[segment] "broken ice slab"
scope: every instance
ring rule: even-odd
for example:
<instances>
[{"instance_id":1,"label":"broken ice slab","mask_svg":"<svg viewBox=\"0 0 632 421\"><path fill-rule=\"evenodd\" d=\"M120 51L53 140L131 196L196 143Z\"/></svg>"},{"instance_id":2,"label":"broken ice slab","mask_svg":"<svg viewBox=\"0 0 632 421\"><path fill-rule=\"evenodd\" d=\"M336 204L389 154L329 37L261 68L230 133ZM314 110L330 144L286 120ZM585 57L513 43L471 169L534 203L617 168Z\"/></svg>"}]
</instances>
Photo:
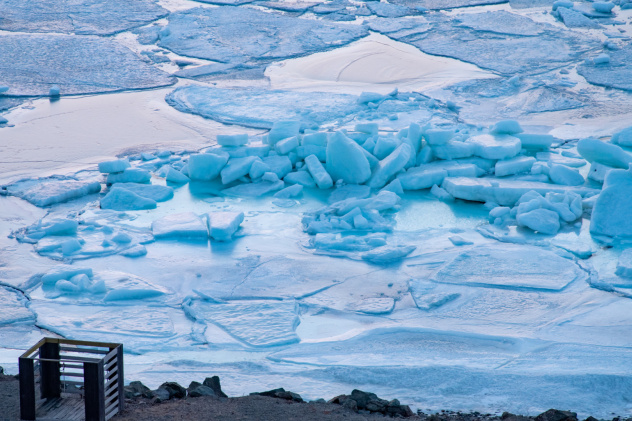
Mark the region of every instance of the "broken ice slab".
<instances>
[{"instance_id":1,"label":"broken ice slab","mask_svg":"<svg viewBox=\"0 0 632 421\"><path fill-rule=\"evenodd\" d=\"M578 73L582 76L590 83L603 86L632 91L632 45L629 44L618 50L609 52L610 59L609 63L603 64L595 64L591 62L585 62L580 64L577 68Z\"/></svg>"},{"instance_id":2,"label":"broken ice slab","mask_svg":"<svg viewBox=\"0 0 632 421\"><path fill-rule=\"evenodd\" d=\"M177 81L172 76L142 61L138 55L112 39L89 36L61 35L21 35L0 35L0 55L6 63L12 64L0 68L0 78L11 90L11 94L17 96L48 96L52 84L59 86L62 95L113 92L128 90L152 88L171 85Z\"/></svg>"},{"instance_id":3,"label":"broken ice slab","mask_svg":"<svg viewBox=\"0 0 632 421\"><path fill-rule=\"evenodd\" d=\"M513 76L517 74L533 74L555 69L579 59L586 53L601 45L595 40L568 30L560 30L541 23L534 23L526 27L540 27L543 31L538 37L506 34L501 37L496 34L455 26L452 22L439 20L434 23L435 29L422 36L398 38L399 41L408 43L429 54L451 57L474 64L484 69L489 69L499 73ZM486 18L486 25L493 26L495 18L498 27L504 27L502 23L505 13L491 12Z\"/></svg>"},{"instance_id":4,"label":"broken ice slab","mask_svg":"<svg viewBox=\"0 0 632 421\"><path fill-rule=\"evenodd\" d=\"M295 301L260 300L234 301L223 303L211 302L198 299L194 299L184 306L185 311L195 320L199 322L213 323L221 327L232 336L251 346L262 347L285 345L300 341L294 330L299 325L298 307Z\"/></svg>"},{"instance_id":5,"label":"broken ice slab","mask_svg":"<svg viewBox=\"0 0 632 421\"><path fill-rule=\"evenodd\" d=\"M250 89L246 90L222 89L202 86L191 85L178 88L166 96L167 103L182 112L194 114L226 124L235 124L247 127L270 129L276 121L291 120L298 120L306 127L317 126L327 122L331 122L358 112L363 109L356 101L357 97L350 95L315 92L303 92L277 91Z\"/></svg>"},{"instance_id":6,"label":"broken ice slab","mask_svg":"<svg viewBox=\"0 0 632 421\"><path fill-rule=\"evenodd\" d=\"M208 238L208 233L206 224L204 220L192 212L171 214L154 221L152 224L152 231L155 238L160 239L170 238L199 239L204 239Z\"/></svg>"},{"instance_id":7,"label":"broken ice slab","mask_svg":"<svg viewBox=\"0 0 632 421\"><path fill-rule=\"evenodd\" d=\"M0 326L9 325L13 325L18 323L31 322L35 322L35 314L28 309L27 306L28 300L20 290L8 287L0 286Z\"/></svg>"},{"instance_id":8,"label":"broken ice slab","mask_svg":"<svg viewBox=\"0 0 632 421\"><path fill-rule=\"evenodd\" d=\"M527 17L502 10L499 11L479 13L466 13L454 16L458 23L459 21L461 26L469 27L478 31L491 32L503 34L529 36L535 36L541 34L547 26L539 24Z\"/></svg>"},{"instance_id":9,"label":"broken ice slab","mask_svg":"<svg viewBox=\"0 0 632 421\"><path fill-rule=\"evenodd\" d=\"M166 16L169 12L157 4L156 0L136 0L131 2L126 0L84 0L80 1L66 0L57 0L53 2L45 0L33 0L26 2L19 0L1 0L0 5L0 15L4 17L0 22L0 30L19 32L58 33L84 35L112 35L119 32L146 24Z\"/></svg>"},{"instance_id":10,"label":"broken ice slab","mask_svg":"<svg viewBox=\"0 0 632 421\"><path fill-rule=\"evenodd\" d=\"M8 194L19 197L39 207L43 207L76 199L92 194L100 193L101 189L101 184L97 181L81 181L71 178L56 176L46 178L23 180L7 186L7 190Z\"/></svg>"},{"instance_id":11,"label":"broken ice slab","mask_svg":"<svg viewBox=\"0 0 632 421\"><path fill-rule=\"evenodd\" d=\"M244 219L244 212L211 212L207 214L208 230L209 236L216 241L230 241L235 233L239 228Z\"/></svg>"},{"instance_id":12,"label":"broken ice slab","mask_svg":"<svg viewBox=\"0 0 632 421\"><path fill-rule=\"evenodd\" d=\"M273 14L250 8L230 7L204 8L200 7L172 13L169 17L169 23L160 33L159 45L180 55L211 60L222 63L240 64L248 61L266 63L306 55L341 46L368 35L368 31L365 27L356 25L343 25L317 20L299 19L283 15Z\"/></svg>"},{"instance_id":13,"label":"broken ice slab","mask_svg":"<svg viewBox=\"0 0 632 421\"><path fill-rule=\"evenodd\" d=\"M441 268L432 278L433 282L489 287L559 291L574 281L587 279L589 275L572 260L563 258L551 251L537 247L504 244L500 246L493 245L478 247L464 251L452 261Z\"/></svg>"},{"instance_id":14,"label":"broken ice slab","mask_svg":"<svg viewBox=\"0 0 632 421\"><path fill-rule=\"evenodd\" d=\"M454 8L490 5L506 3L509 0L391 0L391 3L398 5L403 5L411 7L420 7L431 10L453 9Z\"/></svg>"},{"instance_id":15,"label":"broken ice slab","mask_svg":"<svg viewBox=\"0 0 632 421\"><path fill-rule=\"evenodd\" d=\"M456 198L470 201L483 202L492 202L504 206L514 206L522 196L529 191L533 190L539 193L543 196L548 192L564 193L568 191L576 193L583 197L598 194L599 190L586 187L566 186L533 181L526 181L510 179L493 179L487 178L479 179L463 177L447 177L441 186Z\"/></svg>"}]
</instances>

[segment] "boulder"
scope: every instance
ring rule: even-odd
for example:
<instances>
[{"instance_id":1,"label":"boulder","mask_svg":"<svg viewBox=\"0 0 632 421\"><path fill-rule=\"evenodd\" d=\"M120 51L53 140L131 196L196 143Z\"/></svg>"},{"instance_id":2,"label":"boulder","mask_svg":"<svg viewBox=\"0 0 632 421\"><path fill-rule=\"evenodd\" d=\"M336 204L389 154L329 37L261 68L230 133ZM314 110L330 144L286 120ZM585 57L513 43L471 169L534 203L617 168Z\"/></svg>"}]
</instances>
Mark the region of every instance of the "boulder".
<instances>
[{"instance_id":1,"label":"boulder","mask_svg":"<svg viewBox=\"0 0 632 421\"><path fill-rule=\"evenodd\" d=\"M132 399L138 397L151 398L154 396L153 392L140 381L132 381L130 384L124 387L125 393L125 398Z\"/></svg>"},{"instance_id":2,"label":"boulder","mask_svg":"<svg viewBox=\"0 0 632 421\"><path fill-rule=\"evenodd\" d=\"M539 415L535 419L535 421L577 421L577 414L573 412L567 411L563 411L555 409L550 409L545 412Z\"/></svg>"},{"instance_id":3,"label":"boulder","mask_svg":"<svg viewBox=\"0 0 632 421\"><path fill-rule=\"evenodd\" d=\"M213 377L208 377L204 380L203 385L208 387L212 389L218 397L222 397L226 398L228 396L221 390L220 380L218 376L211 376Z\"/></svg>"},{"instance_id":4,"label":"boulder","mask_svg":"<svg viewBox=\"0 0 632 421\"><path fill-rule=\"evenodd\" d=\"M180 399L185 398L187 393L186 389L182 386L175 382L164 382L158 389L163 389L168 391L169 395L169 399L174 398Z\"/></svg>"}]
</instances>

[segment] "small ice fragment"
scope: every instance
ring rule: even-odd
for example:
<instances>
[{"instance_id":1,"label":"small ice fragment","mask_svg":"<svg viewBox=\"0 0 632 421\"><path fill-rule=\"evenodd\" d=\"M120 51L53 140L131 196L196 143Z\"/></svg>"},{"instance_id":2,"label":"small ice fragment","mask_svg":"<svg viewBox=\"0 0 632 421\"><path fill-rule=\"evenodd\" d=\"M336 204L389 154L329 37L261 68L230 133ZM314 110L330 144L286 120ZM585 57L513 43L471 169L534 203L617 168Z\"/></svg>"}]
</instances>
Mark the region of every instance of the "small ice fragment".
<instances>
[{"instance_id":1,"label":"small ice fragment","mask_svg":"<svg viewBox=\"0 0 632 421\"><path fill-rule=\"evenodd\" d=\"M627 147L632 147L632 126L622 130L614 134L611 139L612 143Z\"/></svg>"},{"instance_id":2,"label":"small ice fragment","mask_svg":"<svg viewBox=\"0 0 632 421\"><path fill-rule=\"evenodd\" d=\"M535 157L523 156L518 156L513 158L502 160L497 161L495 165L495 175L499 177L529 172L536 161Z\"/></svg>"},{"instance_id":3,"label":"small ice fragment","mask_svg":"<svg viewBox=\"0 0 632 421\"><path fill-rule=\"evenodd\" d=\"M403 143L387 157L380 161L369 180L368 185L372 188L381 188L387 184L398 172L402 170L409 160L411 155L413 152L412 147L406 143Z\"/></svg>"},{"instance_id":4,"label":"small ice fragment","mask_svg":"<svg viewBox=\"0 0 632 421\"><path fill-rule=\"evenodd\" d=\"M272 127L268 135L268 143L273 146L279 141L285 139L292 137L297 137L299 133L300 129L301 123L300 121L278 121L273 123Z\"/></svg>"},{"instance_id":5,"label":"small ice fragment","mask_svg":"<svg viewBox=\"0 0 632 421\"><path fill-rule=\"evenodd\" d=\"M559 216L556 212L546 209L541 208L520 214L517 217L517 221L520 225L525 226L535 231L545 234L553 235L557 233L560 227Z\"/></svg>"},{"instance_id":6,"label":"small ice fragment","mask_svg":"<svg viewBox=\"0 0 632 421\"><path fill-rule=\"evenodd\" d=\"M188 174L191 180L209 181L218 177L221 171L227 163L229 158L228 154L215 154L205 153L203 154L193 154L189 157L188 166Z\"/></svg>"},{"instance_id":7,"label":"small ice fragment","mask_svg":"<svg viewBox=\"0 0 632 421\"><path fill-rule=\"evenodd\" d=\"M380 102L387 98L383 95L378 93L370 92L362 92L357 101L359 105L360 104L366 104Z\"/></svg>"},{"instance_id":8,"label":"small ice fragment","mask_svg":"<svg viewBox=\"0 0 632 421\"><path fill-rule=\"evenodd\" d=\"M226 165L221 171L221 179L223 184L228 184L232 182L237 180L242 177L248 175L254 162L260 160L260 157L251 156L241 158L236 158L230 159Z\"/></svg>"},{"instance_id":9,"label":"small ice fragment","mask_svg":"<svg viewBox=\"0 0 632 421\"><path fill-rule=\"evenodd\" d=\"M218 134L216 138L219 145L226 146L240 146L248 144L248 134L224 135Z\"/></svg>"},{"instance_id":10,"label":"small ice fragment","mask_svg":"<svg viewBox=\"0 0 632 421\"><path fill-rule=\"evenodd\" d=\"M147 254L147 250L146 250L145 246L144 246L140 244L137 244L121 252L120 254L126 257L134 258L137 257L141 257Z\"/></svg>"},{"instance_id":11,"label":"small ice fragment","mask_svg":"<svg viewBox=\"0 0 632 421\"><path fill-rule=\"evenodd\" d=\"M428 144L433 145L445 145L448 141L454 137L454 130L427 129L423 134L423 136L426 140Z\"/></svg>"},{"instance_id":12,"label":"small ice fragment","mask_svg":"<svg viewBox=\"0 0 632 421\"><path fill-rule=\"evenodd\" d=\"M491 128L490 133L493 134L502 134L513 135L524 132L518 121L512 120L503 120L498 122Z\"/></svg>"},{"instance_id":13,"label":"small ice fragment","mask_svg":"<svg viewBox=\"0 0 632 421\"><path fill-rule=\"evenodd\" d=\"M61 243L61 249L63 256L67 256L71 255L82 248L81 244L77 239L73 238L68 240Z\"/></svg>"},{"instance_id":14,"label":"small ice fragment","mask_svg":"<svg viewBox=\"0 0 632 421\"><path fill-rule=\"evenodd\" d=\"M521 140L522 147L526 149L543 150L548 150L555 138L551 135L545 134L533 134L519 133L514 136Z\"/></svg>"},{"instance_id":15,"label":"small ice fragment","mask_svg":"<svg viewBox=\"0 0 632 421\"><path fill-rule=\"evenodd\" d=\"M283 139L276 142L275 147L276 152L281 155L286 155L296 149L299 145L299 140L297 136L292 137Z\"/></svg>"},{"instance_id":16,"label":"small ice fragment","mask_svg":"<svg viewBox=\"0 0 632 421\"><path fill-rule=\"evenodd\" d=\"M107 175L106 184L110 185L117 183L149 183L151 178L150 172L146 170L138 168L126 168L123 172L111 173Z\"/></svg>"},{"instance_id":17,"label":"small ice fragment","mask_svg":"<svg viewBox=\"0 0 632 421\"><path fill-rule=\"evenodd\" d=\"M433 196L442 201L447 202L454 201L454 197L444 189L435 184L436 185L433 185L430 191Z\"/></svg>"},{"instance_id":18,"label":"small ice fragment","mask_svg":"<svg viewBox=\"0 0 632 421\"><path fill-rule=\"evenodd\" d=\"M624 249L619 257L617 267L615 272L617 276L628 278L632 278L632 248Z\"/></svg>"},{"instance_id":19,"label":"small ice fragment","mask_svg":"<svg viewBox=\"0 0 632 421\"><path fill-rule=\"evenodd\" d=\"M508 135L491 135L485 134L469 138L466 142L474 145L474 154L482 158L491 159L503 159L510 158L517 155L521 149L521 143L519 138Z\"/></svg>"},{"instance_id":20,"label":"small ice fragment","mask_svg":"<svg viewBox=\"0 0 632 421\"><path fill-rule=\"evenodd\" d=\"M171 183L178 184L185 184L189 182L190 181L189 177L188 177L181 172L170 166L169 166L166 173L166 181Z\"/></svg>"},{"instance_id":21,"label":"small ice fragment","mask_svg":"<svg viewBox=\"0 0 632 421\"><path fill-rule=\"evenodd\" d=\"M291 184L299 184L305 187L311 188L316 186L314 180L308 171L296 171L298 172L293 172L286 175L283 179L286 183Z\"/></svg>"},{"instance_id":22,"label":"small ice fragment","mask_svg":"<svg viewBox=\"0 0 632 421\"><path fill-rule=\"evenodd\" d=\"M621 148L621 147L592 138L588 138L582 139L577 143L577 151L583 158L590 162L595 162L612 167L626 169L632 164L632 155Z\"/></svg>"},{"instance_id":23,"label":"small ice fragment","mask_svg":"<svg viewBox=\"0 0 632 421\"><path fill-rule=\"evenodd\" d=\"M333 182L331 176L327 172L321 163L315 155L311 155L305 158L305 163L307 167L309 172L312 176L316 183L320 189L327 189L333 187Z\"/></svg>"},{"instance_id":24,"label":"small ice fragment","mask_svg":"<svg viewBox=\"0 0 632 421\"><path fill-rule=\"evenodd\" d=\"M584 184L585 181L583 177L579 172L568 167L563 165L557 164L552 164L549 171L549 176L552 182L556 184L574 186L578 186Z\"/></svg>"},{"instance_id":25,"label":"small ice fragment","mask_svg":"<svg viewBox=\"0 0 632 421\"><path fill-rule=\"evenodd\" d=\"M101 173L117 173L122 172L126 169L130 167L129 159L119 159L115 160L102 162L98 164L98 168Z\"/></svg>"},{"instance_id":26,"label":"small ice fragment","mask_svg":"<svg viewBox=\"0 0 632 421\"><path fill-rule=\"evenodd\" d=\"M593 63L596 65L606 64L610 63L610 57L609 55L605 53L602 53L597 56L598 57L593 58Z\"/></svg>"},{"instance_id":27,"label":"small ice fragment","mask_svg":"<svg viewBox=\"0 0 632 421\"><path fill-rule=\"evenodd\" d=\"M280 199L288 199L294 197L296 197L302 194L303 188L303 186L299 184L295 184L290 186L289 186L279 191L274 194L274 197Z\"/></svg>"},{"instance_id":28,"label":"small ice fragment","mask_svg":"<svg viewBox=\"0 0 632 421\"><path fill-rule=\"evenodd\" d=\"M158 239L163 238L181 237L186 238L207 238L208 236L206 225L197 215L192 212L184 212L186 213L171 214L154 221L151 226L154 237Z\"/></svg>"},{"instance_id":29,"label":"small ice fragment","mask_svg":"<svg viewBox=\"0 0 632 421\"><path fill-rule=\"evenodd\" d=\"M332 179L336 181L341 180L348 184L361 184L367 181L371 175L371 171L370 164L362 148L352 140L347 137L341 132L336 132L332 137L327 146L326 153L326 168Z\"/></svg>"},{"instance_id":30,"label":"small ice fragment","mask_svg":"<svg viewBox=\"0 0 632 421\"><path fill-rule=\"evenodd\" d=\"M238 230L240 225L244 221L244 216L243 212L213 212L208 214L208 226L210 237L215 240L220 241L230 241L234 233Z\"/></svg>"},{"instance_id":31,"label":"small ice fragment","mask_svg":"<svg viewBox=\"0 0 632 421\"><path fill-rule=\"evenodd\" d=\"M49 92L49 96L54 98L60 96L60 90L59 86L55 85L54 85L50 88Z\"/></svg>"},{"instance_id":32,"label":"small ice fragment","mask_svg":"<svg viewBox=\"0 0 632 421\"><path fill-rule=\"evenodd\" d=\"M373 136L377 135L379 127L377 123L357 123L355 127L355 131L372 135Z\"/></svg>"},{"instance_id":33,"label":"small ice fragment","mask_svg":"<svg viewBox=\"0 0 632 421\"><path fill-rule=\"evenodd\" d=\"M54 268L41 277L42 284L45 286L53 286L58 280L65 279L69 279L75 276L80 274L84 274L91 278L92 278L93 274L92 269L88 268L82 268L71 266L65 265L61 265Z\"/></svg>"},{"instance_id":34,"label":"small ice fragment","mask_svg":"<svg viewBox=\"0 0 632 421\"><path fill-rule=\"evenodd\" d=\"M140 210L153 209L157 207L156 201L141 196L127 189L117 187L113 187L104 198L100 202L101 209L110 209L122 211L135 210Z\"/></svg>"},{"instance_id":35,"label":"small ice fragment","mask_svg":"<svg viewBox=\"0 0 632 421\"><path fill-rule=\"evenodd\" d=\"M470 245L474 244L473 242L465 239L460 236L456 235L455 236L451 236L447 238L454 244L452 245L459 246Z\"/></svg>"},{"instance_id":36,"label":"small ice fragment","mask_svg":"<svg viewBox=\"0 0 632 421\"><path fill-rule=\"evenodd\" d=\"M615 4L609 1L599 1L592 3L592 5L595 11L602 13L611 13L613 8L614 8Z\"/></svg>"},{"instance_id":37,"label":"small ice fragment","mask_svg":"<svg viewBox=\"0 0 632 421\"><path fill-rule=\"evenodd\" d=\"M263 158L263 162L270 168L269 171L275 172L280 179L284 178L288 174L292 171L292 163L291 159L287 156L269 156Z\"/></svg>"}]
</instances>

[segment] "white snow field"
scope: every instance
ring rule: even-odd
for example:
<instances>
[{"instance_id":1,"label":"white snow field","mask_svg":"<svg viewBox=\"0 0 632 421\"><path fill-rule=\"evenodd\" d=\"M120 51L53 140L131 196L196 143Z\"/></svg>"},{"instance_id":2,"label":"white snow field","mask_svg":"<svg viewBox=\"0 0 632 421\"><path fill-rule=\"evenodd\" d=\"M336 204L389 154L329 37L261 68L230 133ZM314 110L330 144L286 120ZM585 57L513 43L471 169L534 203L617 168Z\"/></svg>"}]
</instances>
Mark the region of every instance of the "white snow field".
<instances>
[{"instance_id":1,"label":"white snow field","mask_svg":"<svg viewBox=\"0 0 632 421\"><path fill-rule=\"evenodd\" d=\"M140 380L150 386L220 375L225 392L233 396L284 386L308 399L327 398L358 388L400 400L424 411L450 410L536 414L553 407L602 418L632 417L632 3L628 0L608 2L527 0L253 1L170 0L59 2L0 0L0 30L0 146L0 366L15 374L19 355L44 335L124 343L127 381Z\"/></svg>"}]
</instances>

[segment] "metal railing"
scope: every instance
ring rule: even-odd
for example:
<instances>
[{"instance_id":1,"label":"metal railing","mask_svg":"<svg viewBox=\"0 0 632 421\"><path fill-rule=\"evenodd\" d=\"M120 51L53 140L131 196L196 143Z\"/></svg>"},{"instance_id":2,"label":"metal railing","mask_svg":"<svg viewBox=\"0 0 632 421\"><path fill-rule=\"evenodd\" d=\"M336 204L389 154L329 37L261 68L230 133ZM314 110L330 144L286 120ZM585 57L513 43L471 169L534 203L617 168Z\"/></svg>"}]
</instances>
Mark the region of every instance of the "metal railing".
<instances>
[{"instance_id":1,"label":"metal railing","mask_svg":"<svg viewBox=\"0 0 632 421\"><path fill-rule=\"evenodd\" d=\"M38 408L51 399L60 399L63 406L63 395L78 394L84 405L86 421L107 421L123 409L124 401L124 389L123 348L122 344L81 341L52 338L44 338L19 357L20 397L20 411L22 420L36 420ZM40 399L37 398L36 389L39 389Z\"/></svg>"}]
</instances>

